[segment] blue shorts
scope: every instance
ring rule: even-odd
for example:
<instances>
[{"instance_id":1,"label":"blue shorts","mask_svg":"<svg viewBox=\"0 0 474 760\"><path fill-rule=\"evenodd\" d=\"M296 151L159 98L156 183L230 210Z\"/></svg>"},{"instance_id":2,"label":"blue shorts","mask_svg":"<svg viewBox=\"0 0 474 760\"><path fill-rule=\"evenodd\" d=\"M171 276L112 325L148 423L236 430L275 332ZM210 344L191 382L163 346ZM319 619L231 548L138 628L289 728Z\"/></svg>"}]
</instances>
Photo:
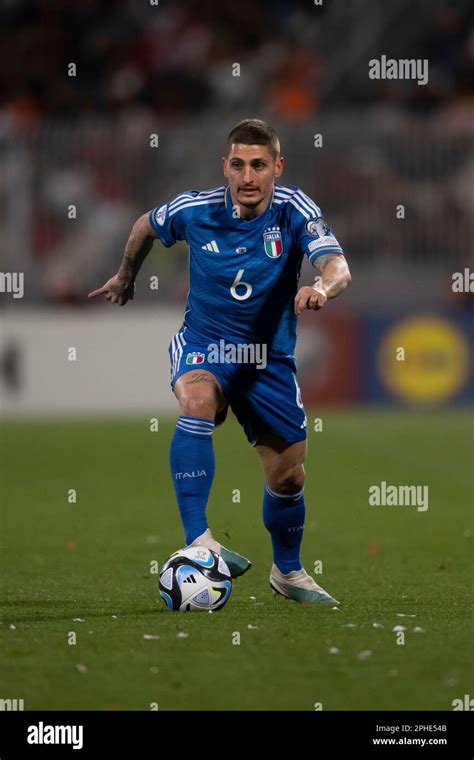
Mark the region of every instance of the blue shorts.
<instances>
[{"instance_id":1,"label":"blue shorts","mask_svg":"<svg viewBox=\"0 0 474 760\"><path fill-rule=\"evenodd\" d=\"M227 363L222 359L216 362L216 355L209 351L209 341L203 342L195 341L186 329L182 329L172 338L169 348L171 363L171 387L183 375L191 371L206 370L212 373L220 385L228 405L224 410L216 415L215 424L220 425L225 421L229 405L244 430L247 438L252 445L256 445L259 433L270 432L290 443L306 440L307 436L307 420L296 376L296 359L292 356L269 354L266 358L266 366L259 369L258 364L240 363Z\"/></svg>"}]
</instances>

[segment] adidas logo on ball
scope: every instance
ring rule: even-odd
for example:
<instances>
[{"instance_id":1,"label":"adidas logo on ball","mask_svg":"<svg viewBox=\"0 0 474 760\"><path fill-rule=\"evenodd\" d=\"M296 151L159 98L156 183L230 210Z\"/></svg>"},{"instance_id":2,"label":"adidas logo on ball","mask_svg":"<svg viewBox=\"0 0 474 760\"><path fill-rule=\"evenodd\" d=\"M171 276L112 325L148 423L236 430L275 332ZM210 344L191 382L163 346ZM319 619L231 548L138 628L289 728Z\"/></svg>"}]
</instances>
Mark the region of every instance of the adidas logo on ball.
<instances>
[{"instance_id":1,"label":"adidas logo on ball","mask_svg":"<svg viewBox=\"0 0 474 760\"><path fill-rule=\"evenodd\" d=\"M212 611L220 609L226 604L230 596L232 588L232 582L229 568L221 556L207 548L201 547L186 547L174 553L160 569L159 584L159 591L168 609L181 612L196 611Z\"/></svg>"}]
</instances>

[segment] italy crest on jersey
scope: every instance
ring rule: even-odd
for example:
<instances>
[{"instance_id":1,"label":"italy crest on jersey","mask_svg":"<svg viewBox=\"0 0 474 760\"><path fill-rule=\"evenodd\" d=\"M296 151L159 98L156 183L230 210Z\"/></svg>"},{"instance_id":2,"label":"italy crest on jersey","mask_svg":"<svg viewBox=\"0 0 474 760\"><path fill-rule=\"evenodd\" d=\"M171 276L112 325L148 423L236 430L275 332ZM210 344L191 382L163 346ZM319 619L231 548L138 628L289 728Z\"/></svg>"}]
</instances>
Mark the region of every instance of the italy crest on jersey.
<instances>
[{"instance_id":1,"label":"italy crest on jersey","mask_svg":"<svg viewBox=\"0 0 474 760\"><path fill-rule=\"evenodd\" d=\"M264 247L266 255L272 258L276 258L280 257L283 251L283 246L281 232L279 226L267 228L263 233Z\"/></svg>"}]
</instances>

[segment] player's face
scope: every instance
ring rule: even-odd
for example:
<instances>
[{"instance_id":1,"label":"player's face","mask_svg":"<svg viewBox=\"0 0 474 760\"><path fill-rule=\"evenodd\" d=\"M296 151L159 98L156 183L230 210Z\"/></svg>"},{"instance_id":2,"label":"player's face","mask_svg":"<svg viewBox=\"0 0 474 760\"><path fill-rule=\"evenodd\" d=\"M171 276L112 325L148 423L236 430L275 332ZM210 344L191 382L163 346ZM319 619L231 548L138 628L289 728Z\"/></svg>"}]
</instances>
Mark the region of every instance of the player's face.
<instances>
[{"instance_id":1,"label":"player's face","mask_svg":"<svg viewBox=\"0 0 474 760\"><path fill-rule=\"evenodd\" d=\"M265 210L273 187L274 180L281 175L283 168L283 159L280 155L275 159L266 145L249 145L236 143L231 146L229 154L223 161L224 174L228 180L233 202L239 206L243 218L258 215Z\"/></svg>"}]
</instances>

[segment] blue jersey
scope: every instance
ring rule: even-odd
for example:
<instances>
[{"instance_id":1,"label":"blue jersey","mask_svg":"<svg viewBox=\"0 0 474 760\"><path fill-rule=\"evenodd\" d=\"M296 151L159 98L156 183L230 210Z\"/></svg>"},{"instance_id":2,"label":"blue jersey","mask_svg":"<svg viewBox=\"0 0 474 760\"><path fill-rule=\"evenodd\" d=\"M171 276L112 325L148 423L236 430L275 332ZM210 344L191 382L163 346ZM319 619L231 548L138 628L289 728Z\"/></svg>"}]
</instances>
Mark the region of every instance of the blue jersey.
<instances>
[{"instance_id":1,"label":"blue jersey","mask_svg":"<svg viewBox=\"0 0 474 760\"><path fill-rule=\"evenodd\" d=\"M190 261L189 272L190 284L183 326L197 342L260 343L267 345L267 351L277 354L294 355L298 321L294 313L294 303L303 256L307 255L313 265L319 256L329 253L343 254L340 245L324 221L319 207L296 186L275 185L266 210L261 215L249 220L240 219L233 207L229 187L221 187L200 192L190 191L179 194L169 202L150 211L149 217L152 228L166 247L180 240L188 241Z\"/></svg>"}]
</instances>

